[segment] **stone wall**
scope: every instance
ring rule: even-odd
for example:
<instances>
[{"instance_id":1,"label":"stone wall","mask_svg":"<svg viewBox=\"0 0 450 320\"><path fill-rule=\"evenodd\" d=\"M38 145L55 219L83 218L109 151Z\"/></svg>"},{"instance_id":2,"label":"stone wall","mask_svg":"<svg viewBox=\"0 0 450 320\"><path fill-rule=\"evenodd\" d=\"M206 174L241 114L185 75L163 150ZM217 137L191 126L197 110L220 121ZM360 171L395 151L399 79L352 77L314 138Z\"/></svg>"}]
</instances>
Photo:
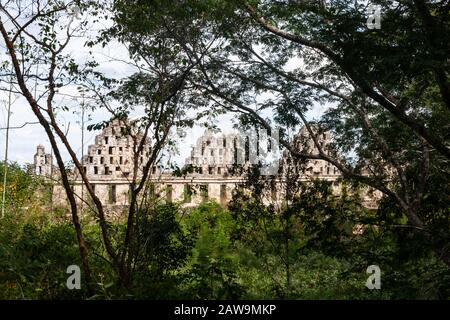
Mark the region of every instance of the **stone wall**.
<instances>
[{"instance_id":1,"label":"stone wall","mask_svg":"<svg viewBox=\"0 0 450 320\"><path fill-rule=\"evenodd\" d=\"M169 173L165 173L159 166L154 166L150 171L148 194L157 196L168 201L181 202L185 206L195 206L203 201L211 199L225 206L231 198L233 189L239 184L243 182L243 177L237 177L231 174L231 168L236 161L237 155L236 149L245 152L242 156L244 160L248 159L247 151L243 141L235 134L225 134L215 135L209 130L197 140L185 164L197 167L198 170L183 177L176 177ZM87 154L82 157L82 164L88 179L94 187L96 195L106 207L123 207L129 204L129 185L134 166L133 165L134 150L142 137L138 131L134 133L135 139L126 134L125 127L130 127L128 122L116 120L95 137L95 143L88 147ZM340 193L340 173L337 168L323 160L311 160L302 165L303 172L300 179L305 181L315 178L332 181L335 193ZM79 205L83 205L82 198L87 204L91 201L86 189L81 180L80 173L75 170L70 175ZM35 174L46 174L51 165L51 155L46 154L42 146L39 146L35 157ZM296 149L314 153L319 153L304 127L295 138ZM53 192L55 205L65 205L67 200L62 185L55 184ZM138 178L142 173L142 163L146 162L148 156L150 141L146 140L143 152L138 155ZM372 207L376 206L376 200L382 196L379 192L374 195L365 196L365 201ZM274 190L267 196L266 203L283 197L278 190ZM331 135L324 134L319 137L319 142L325 149L331 140ZM285 154L280 162L286 164L289 158L289 154Z\"/></svg>"}]
</instances>

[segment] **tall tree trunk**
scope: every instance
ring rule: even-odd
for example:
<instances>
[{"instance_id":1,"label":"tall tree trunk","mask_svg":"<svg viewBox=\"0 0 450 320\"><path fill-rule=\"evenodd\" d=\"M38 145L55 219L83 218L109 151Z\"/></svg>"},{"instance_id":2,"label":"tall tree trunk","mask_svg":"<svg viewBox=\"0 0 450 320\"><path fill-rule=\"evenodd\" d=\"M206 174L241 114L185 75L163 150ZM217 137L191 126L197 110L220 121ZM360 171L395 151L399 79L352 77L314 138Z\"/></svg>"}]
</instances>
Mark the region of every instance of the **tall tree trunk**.
<instances>
[{"instance_id":1,"label":"tall tree trunk","mask_svg":"<svg viewBox=\"0 0 450 320\"><path fill-rule=\"evenodd\" d=\"M64 188L70 204L71 209L72 221L74 225L77 236L78 245L84 273L88 288L89 293L92 293L90 284L92 278L88 260L87 247L82 232L81 226L78 215L75 197L70 185L63 161L52 131L48 122L42 114L36 101L27 87L25 83L15 51L13 44L9 39L8 35L2 23L0 21L0 29L12 61L19 86L23 94L27 100L32 110L45 130L50 142L56 158Z\"/></svg>"}]
</instances>

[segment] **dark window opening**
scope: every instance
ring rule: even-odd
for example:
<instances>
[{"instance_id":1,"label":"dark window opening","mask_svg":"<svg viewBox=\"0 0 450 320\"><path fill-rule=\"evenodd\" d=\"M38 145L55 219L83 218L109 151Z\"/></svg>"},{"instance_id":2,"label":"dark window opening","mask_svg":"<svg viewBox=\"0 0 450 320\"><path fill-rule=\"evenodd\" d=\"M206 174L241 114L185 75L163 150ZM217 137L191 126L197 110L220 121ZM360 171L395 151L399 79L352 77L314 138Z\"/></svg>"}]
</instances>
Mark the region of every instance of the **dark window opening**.
<instances>
[{"instance_id":1,"label":"dark window opening","mask_svg":"<svg viewBox=\"0 0 450 320\"><path fill-rule=\"evenodd\" d=\"M260 152L260 145L259 132L258 135L256 143L256 154L259 158Z\"/></svg>"},{"instance_id":2,"label":"dark window opening","mask_svg":"<svg viewBox=\"0 0 450 320\"><path fill-rule=\"evenodd\" d=\"M105 140L105 144L108 144L109 140L109 137L105 137L104 140Z\"/></svg>"},{"instance_id":3,"label":"dark window opening","mask_svg":"<svg viewBox=\"0 0 450 320\"><path fill-rule=\"evenodd\" d=\"M94 174L98 174L98 168L96 165L94 168Z\"/></svg>"},{"instance_id":4,"label":"dark window opening","mask_svg":"<svg viewBox=\"0 0 450 320\"><path fill-rule=\"evenodd\" d=\"M167 202L172 202L172 185L167 185L166 198Z\"/></svg>"},{"instance_id":5,"label":"dark window opening","mask_svg":"<svg viewBox=\"0 0 450 320\"><path fill-rule=\"evenodd\" d=\"M113 147L109 147L109 154L113 154Z\"/></svg>"},{"instance_id":6,"label":"dark window opening","mask_svg":"<svg viewBox=\"0 0 450 320\"><path fill-rule=\"evenodd\" d=\"M234 155L234 164L238 164L238 155L237 144L237 140L235 137L233 141Z\"/></svg>"},{"instance_id":7,"label":"dark window opening","mask_svg":"<svg viewBox=\"0 0 450 320\"><path fill-rule=\"evenodd\" d=\"M184 202L186 203L190 203L192 200L192 189L190 185L186 184L184 186Z\"/></svg>"},{"instance_id":8,"label":"dark window opening","mask_svg":"<svg viewBox=\"0 0 450 320\"><path fill-rule=\"evenodd\" d=\"M249 161L250 145L249 137L247 137L246 136L244 149L245 155L244 161L247 163Z\"/></svg>"},{"instance_id":9,"label":"dark window opening","mask_svg":"<svg viewBox=\"0 0 450 320\"><path fill-rule=\"evenodd\" d=\"M110 186L109 195L109 201L111 204L115 204L117 199L116 198L116 187L117 186L114 185Z\"/></svg>"},{"instance_id":10,"label":"dark window opening","mask_svg":"<svg viewBox=\"0 0 450 320\"><path fill-rule=\"evenodd\" d=\"M150 198L155 198L156 194L155 190L155 186L154 184L150 184L149 187L149 194Z\"/></svg>"},{"instance_id":11,"label":"dark window opening","mask_svg":"<svg viewBox=\"0 0 450 320\"><path fill-rule=\"evenodd\" d=\"M202 201L206 201L208 198L208 185L201 185L200 188L200 192L202 199Z\"/></svg>"},{"instance_id":12,"label":"dark window opening","mask_svg":"<svg viewBox=\"0 0 450 320\"><path fill-rule=\"evenodd\" d=\"M226 186L227 185L223 184L221 185L220 186L220 201L221 205L225 205L227 200L227 197Z\"/></svg>"}]
</instances>

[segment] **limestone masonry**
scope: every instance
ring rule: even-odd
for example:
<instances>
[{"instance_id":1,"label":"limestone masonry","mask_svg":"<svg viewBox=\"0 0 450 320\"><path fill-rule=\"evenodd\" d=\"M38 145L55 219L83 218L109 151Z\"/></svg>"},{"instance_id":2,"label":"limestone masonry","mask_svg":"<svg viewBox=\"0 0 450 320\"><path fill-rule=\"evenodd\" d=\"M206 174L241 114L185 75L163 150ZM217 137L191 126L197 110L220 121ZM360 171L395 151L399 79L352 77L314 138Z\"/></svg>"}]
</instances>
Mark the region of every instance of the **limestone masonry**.
<instances>
[{"instance_id":1,"label":"limestone masonry","mask_svg":"<svg viewBox=\"0 0 450 320\"><path fill-rule=\"evenodd\" d=\"M196 141L189 157L185 161L185 165L197 168L194 172L178 177L156 165L149 170L149 193L163 197L168 201L181 201L184 206L194 206L208 199L214 200L222 205L226 205L231 198L232 190L243 181L243 177L230 174L233 164L240 163L247 164L251 148L248 144L248 140L241 139L237 133L227 134L215 134L208 130ZM124 123L116 120L95 137L95 143L89 146L86 153L81 160L83 169L94 188L96 194L103 203L111 208L126 206L128 202L130 180L133 174L133 141L131 136L125 133ZM301 179L306 180L313 178L328 180L333 182L333 187L338 193L340 173L337 168L322 160L308 161ZM58 181L58 169L53 166L52 154L46 154L43 145L38 145L34 160L34 173L54 181ZM90 201L87 192L81 180L80 174L76 169L71 172L72 186L80 203ZM295 143L297 148L314 152L315 146L304 127L296 137ZM53 185L53 203L63 205L67 202L63 187L58 182ZM147 162L149 154L149 141L146 140L138 161L137 176L141 177L143 164ZM364 200L367 206L376 207L376 200L380 195L365 196ZM320 138L320 143L325 146L330 140L330 135L324 134ZM271 200L275 200L280 196L278 190L273 190L271 194ZM288 157L286 152L280 162L285 162Z\"/></svg>"}]
</instances>

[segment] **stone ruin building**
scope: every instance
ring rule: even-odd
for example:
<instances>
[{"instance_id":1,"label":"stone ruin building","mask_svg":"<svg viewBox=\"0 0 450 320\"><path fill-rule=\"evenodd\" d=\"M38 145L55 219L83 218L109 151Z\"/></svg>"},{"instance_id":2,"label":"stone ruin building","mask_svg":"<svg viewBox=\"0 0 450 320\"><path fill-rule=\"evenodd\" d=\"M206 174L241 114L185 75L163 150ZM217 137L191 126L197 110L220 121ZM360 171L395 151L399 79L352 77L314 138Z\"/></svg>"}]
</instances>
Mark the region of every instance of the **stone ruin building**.
<instances>
[{"instance_id":1,"label":"stone ruin building","mask_svg":"<svg viewBox=\"0 0 450 320\"><path fill-rule=\"evenodd\" d=\"M159 166L153 166L149 173L150 193L162 197L167 201L181 201L184 206L194 206L208 199L214 200L222 205L226 205L231 198L233 189L244 181L244 177L230 174L230 169L240 156L244 161L248 159L248 149L245 145L245 140L239 138L239 134L216 134L208 130L195 142L190 155L185 161L185 165L195 167L194 171L185 175L177 176L165 171ZM94 188L96 194L103 203L110 207L122 207L128 205L130 180L133 170L133 142L130 136L124 133L123 123L116 120L95 137L95 143L88 147L87 154L83 155L81 161L83 169ZM323 179L333 182L333 187L339 189L340 172L333 166L323 160L309 160L302 179L307 180L313 178ZM39 144L34 160L34 171L36 175L49 176L57 170L52 169L52 156L45 153L44 147ZM88 201L89 197L82 182L79 172L75 169L71 174L73 188L80 203L82 199ZM53 187L53 202L62 205L66 203L66 197L63 187L57 183ZM314 152L314 144L301 142L307 137L307 133L303 127L296 139L297 144L303 143ZM139 158L138 176L142 174L142 168L141 164L146 162L149 149L147 144ZM330 138L327 134L322 136L320 144L326 144ZM377 206L372 197L366 200L369 207ZM275 189L271 194L272 201L278 197Z\"/></svg>"},{"instance_id":2,"label":"stone ruin building","mask_svg":"<svg viewBox=\"0 0 450 320\"><path fill-rule=\"evenodd\" d=\"M50 177L52 175L53 165L53 161L52 154L45 153L45 149L43 145L39 144L37 147L36 153L34 156L34 162L33 171L35 175L42 176Z\"/></svg>"}]
</instances>

